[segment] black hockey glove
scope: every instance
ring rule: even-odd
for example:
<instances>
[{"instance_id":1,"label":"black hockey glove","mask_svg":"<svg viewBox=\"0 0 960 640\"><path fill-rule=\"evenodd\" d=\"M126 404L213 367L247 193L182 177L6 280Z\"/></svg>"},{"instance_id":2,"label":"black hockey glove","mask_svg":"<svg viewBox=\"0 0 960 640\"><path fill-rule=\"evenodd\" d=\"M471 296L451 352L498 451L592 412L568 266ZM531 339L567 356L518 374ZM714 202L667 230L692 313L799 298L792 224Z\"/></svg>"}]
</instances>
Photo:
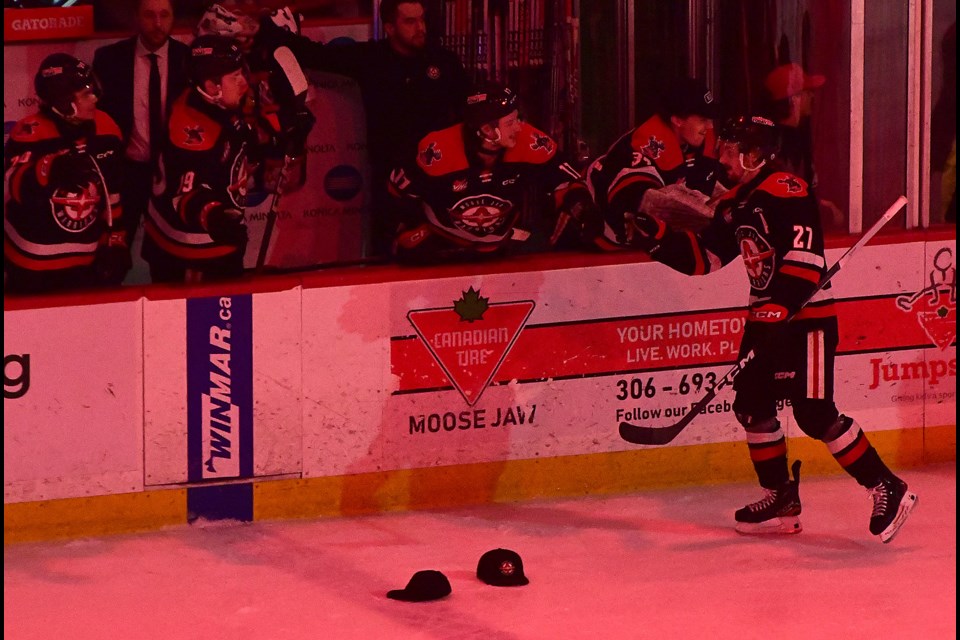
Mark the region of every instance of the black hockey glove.
<instances>
[{"instance_id":1,"label":"black hockey glove","mask_svg":"<svg viewBox=\"0 0 960 640\"><path fill-rule=\"evenodd\" d=\"M244 220L243 212L239 210L218 206L209 211L206 217L205 226L208 233L215 242L226 244L244 246L248 238L248 232Z\"/></svg>"},{"instance_id":2,"label":"black hockey glove","mask_svg":"<svg viewBox=\"0 0 960 640\"><path fill-rule=\"evenodd\" d=\"M94 269L98 282L105 285L116 286L121 284L132 266L132 261L125 231L112 231L104 235L98 248L94 261Z\"/></svg>"},{"instance_id":3,"label":"black hockey glove","mask_svg":"<svg viewBox=\"0 0 960 640\"><path fill-rule=\"evenodd\" d=\"M299 106L287 114L281 113L282 138L285 156L297 157L302 156L305 150L308 137L316 121L315 117L307 106Z\"/></svg>"},{"instance_id":4,"label":"black hockey glove","mask_svg":"<svg viewBox=\"0 0 960 640\"><path fill-rule=\"evenodd\" d=\"M550 245L558 249L581 248L592 245L594 239L602 234L603 222L601 214L586 192L570 196L560 210L550 240Z\"/></svg>"},{"instance_id":5,"label":"black hockey glove","mask_svg":"<svg viewBox=\"0 0 960 640\"><path fill-rule=\"evenodd\" d=\"M98 185L100 184L100 177L93 159L89 154L72 149L50 157L49 182L54 188L78 185L84 186L92 182Z\"/></svg>"},{"instance_id":6,"label":"black hockey glove","mask_svg":"<svg viewBox=\"0 0 960 640\"><path fill-rule=\"evenodd\" d=\"M667 225L655 217L641 211L624 213L625 223L625 239L627 244L641 249L649 253L657 249L668 230Z\"/></svg>"},{"instance_id":7,"label":"black hockey glove","mask_svg":"<svg viewBox=\"0 0 960 640\"><path fill-rule=\"evenodd\" d=\"M289 9L285 8L280 10L276 10L260 18L259 27L255 36L253 48L272 52L275 48L288 44L294 36L300 36L299 14L292 13Z\"/></svg>"}]
</instances>

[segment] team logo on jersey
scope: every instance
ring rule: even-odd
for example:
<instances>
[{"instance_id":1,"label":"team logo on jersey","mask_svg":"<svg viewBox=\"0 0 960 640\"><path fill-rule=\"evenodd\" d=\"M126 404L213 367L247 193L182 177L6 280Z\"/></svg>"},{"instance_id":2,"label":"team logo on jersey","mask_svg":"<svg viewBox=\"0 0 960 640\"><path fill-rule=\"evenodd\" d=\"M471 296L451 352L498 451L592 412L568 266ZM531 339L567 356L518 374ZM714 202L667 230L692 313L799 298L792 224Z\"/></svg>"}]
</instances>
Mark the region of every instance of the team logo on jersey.
<instances>
[{"instance_id":1,"label":"team logo on jersey","mask_svg":"<svg viewBox=\"0 0 960 640\"><path fill-rule=\"evenodd\" d=\"M461 200L452 206L449 211L453 224L459 228L478 236L503 233L508 221L508 215L513 206L511 202L488 194L477 196L470 196Z\"/></svg>"},{"instance_id":2,"label":"team logo on jersey","mask_svg":"<svg viewBox=\"0 0 960 640\"><path fill-rule=\"evenodd\" d=\"M426 348L449 381L460 393L469 406L475 405L502 365L535 307L535 302L531 300L492 304L471 286L451 307L411 310L406 316Z\"/></svg>"},{"instance_id":3,"label":"team logo on jersey","mask_svg":"<svg viewBox=\"0 0 960 640\"><path fill-rule=\"evenodd\" d=\"M439 161L442 157L442 152L437 147L436 142L431 142L420 154L421 163L426 166L432 165L434 161Z\"/></svg>"},{"instance_id":4,"label":"team logo on jersey","mask_svg":"<svg viewBox=\"0 0 960 640\"><path fill-rule=\"evenodd\" d=\"M204 141L204 130L202 126L198 125L184 126L183 131L186 137L184 143L188 145L201 145Z\"/></svg>"},{"instance_id":5,"label":"team logo on jersey","mask_svg":"<svg viewBox=\"0 0 960 640\"><path fill-rule=\"evenodd\" d=\"M752 287L758 290L764 290L769 284L773 276L775 264L775 252L765 237L752 227L744 226L738 228L736 235L746 270Z\"/></svg>"},{"instance_id":6,"label":"team logo on jersey","mask_svg":"<svg viewBox=\"0 0 960 640\"><path fill-rule=\"evenodd\" d=\"M664 142L651 135L646 145L640 148L643 155L655 160L658 159L661 154L666 148L666 146Z\"/></svg>"},{"instance_id":7,"label":"team logo on jersey","mask_svg":"<svg viewBox=\"0 0 960 640\"><path fill-rule=\"evenodd\" d=\"M785 175L777 180L777 184L783 185L787 193L799 193L803 188L803 186L799 180L793 176Z\"/></svg>"},{"instance_id":8,"label":"team logo on jersey","mask_svg":"<svg viewBox=\"0 0 960 640\"><path fill-rule=\"evenodd\" d=\"M245 207L248 188L249 172L245 155L241 155L236 157L231 169L230 184L227 188L228 193L234 205L242 209Z\"/></svg>"},{"instance_id":9,"label":"team logo on jersey","mask_svg":"<svg viewBox=\"0 0 960 640\"><path fill-rule=\"evenodd\" d=\"M543 149L548 153L552 152L554 148L554 144L550 137L544 134L534 133L532 135L532 143L530 144L530 148L535 151Z\"/></svg>"},{"instance_id":10,"label":"team logo on jersey","mask_svg":"<svg viewBox=\"0 0 960 640\"><path fill-rule=\"evenodd\" d=\"M436 80L440 77L441 73L439 68L434 65L430 65L427 69L426 74L428 78L432 80Z\"/></svg>"},{"instance_id":11,"label":"team logo on jersey","mask_svg":"<svg viewBox=\"0 0 960 640\"><path fill-rule=\"evenodd\" d=\"M468 187L468 179L458 179L453 182L452 189L455 193L463 191Z\"/></svg>"},{"instance_id":12,"label":"team logo on jersey","mask_svg":"<svg viewBox=\"0 0 960 640\"><path fill-rule=\"evenodd\" d=\"M956 271L951 248L943 247L934 255L933 268L929 273L929 285L911 294L904 294L896 297L896 304L902 311L915 313L918 322L928 337L942 352L953 344L956 336Z\"/></svg>"},{"instance_id":13,"label":"team logo on jersey","mask_svg":"<svg viewBox=\"0 0 960 640\"><path fill-rule=\"evenodd\" d=\"M97 184L91 181L84 185L56 189L50 199L52 213L59 226L69 232L82 232L91 226L97 219L102 198Z\"/></svg>"}]
</instances>

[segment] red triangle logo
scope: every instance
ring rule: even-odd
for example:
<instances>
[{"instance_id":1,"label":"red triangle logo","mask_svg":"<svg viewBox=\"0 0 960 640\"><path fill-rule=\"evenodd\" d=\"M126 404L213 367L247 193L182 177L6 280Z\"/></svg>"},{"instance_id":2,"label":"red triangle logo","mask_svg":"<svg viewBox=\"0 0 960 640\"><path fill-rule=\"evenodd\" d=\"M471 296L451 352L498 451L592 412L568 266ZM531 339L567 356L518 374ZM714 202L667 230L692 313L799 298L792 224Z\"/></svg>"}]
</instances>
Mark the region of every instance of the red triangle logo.
<instances>
[{"instance_id":1,"label":"red triangle logo","mask_svg":"<svg viewBox=\"0 0 960 640\"><path fill-rule=\"evenodd\" d=\"M917 319L927 335L941 351L946 350L953 342L956 336L956 308L951 308L942 307L936 311L917 311Z\"/></svg>"},{"instance_id":2,"label":"red triangle logo","mask_svg":"<svg viewBox=\"0 0 960 640\"><path fill-rule=\"evenodd\" d=\"M471 407L477 402L499 369L534 309L535 303L531 300L490 304L471 287L460 300L455 301L453 307L415 310L408 311L408 319L427 349L453 385Z\"/></svg>"}]
</instances>

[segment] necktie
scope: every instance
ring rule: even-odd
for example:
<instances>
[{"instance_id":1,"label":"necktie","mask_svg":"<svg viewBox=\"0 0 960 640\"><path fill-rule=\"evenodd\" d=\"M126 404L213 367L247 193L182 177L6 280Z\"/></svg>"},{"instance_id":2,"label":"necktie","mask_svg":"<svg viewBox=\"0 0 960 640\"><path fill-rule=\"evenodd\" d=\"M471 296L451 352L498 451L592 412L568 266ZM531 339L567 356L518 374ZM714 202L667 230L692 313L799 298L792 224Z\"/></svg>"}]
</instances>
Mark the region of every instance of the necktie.
<instances>
[{"instance_id":1,"label":"necktie","mask_svg":"<svg viewBox=\"0 0 960 640\"><path fill-rule=\"evenodd\" d=\"M161 84L158 60L158 55L151 52L148 56L151 66L149 80L149 137L151 165L155 173L159 176L159 165L158 161L165 137L162 117L161 90Z\"/></svg>"}]
</instances>

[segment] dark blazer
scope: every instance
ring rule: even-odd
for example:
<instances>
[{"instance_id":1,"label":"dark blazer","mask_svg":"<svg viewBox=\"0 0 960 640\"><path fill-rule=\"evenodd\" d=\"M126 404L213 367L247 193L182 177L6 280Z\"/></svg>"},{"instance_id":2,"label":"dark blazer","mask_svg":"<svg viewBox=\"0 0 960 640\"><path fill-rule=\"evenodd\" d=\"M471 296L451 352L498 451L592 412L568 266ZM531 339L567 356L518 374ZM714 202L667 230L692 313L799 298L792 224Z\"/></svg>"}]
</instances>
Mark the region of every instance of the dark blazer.
<instances>
[{"instance_id":1,"label":"dark blazer","mask_svg":"<svg viewBox=\"0 0 960 640\"><path fill-rule=\"evenodd\" d=\"M120 128L125 141L129 139L133 125L134 61L137 35L109 45L104 45L95 51L93 62L93 69L101 85L102 93L97 107L112 116ZM172 38L169 42L167 94L166 99L166 113L170 113L173 104L187 86L187 77L186 66L189 53L189 46Z\"/></svg>"}]
</instances>

